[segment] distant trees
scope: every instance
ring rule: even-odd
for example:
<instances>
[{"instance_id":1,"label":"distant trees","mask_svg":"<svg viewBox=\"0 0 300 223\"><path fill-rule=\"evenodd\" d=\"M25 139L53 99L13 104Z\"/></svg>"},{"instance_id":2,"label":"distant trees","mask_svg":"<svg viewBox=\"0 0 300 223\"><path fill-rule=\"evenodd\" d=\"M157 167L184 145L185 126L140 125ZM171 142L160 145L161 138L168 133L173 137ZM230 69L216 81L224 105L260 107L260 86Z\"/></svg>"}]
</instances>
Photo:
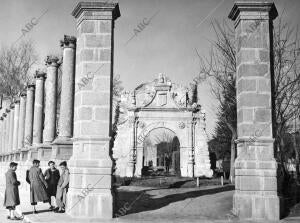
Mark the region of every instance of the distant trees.
<instances>
[{"instance_id":1,"label":"distant trees","mask_svg":"<svg viewBox=\"0 0 300 223\"><path fill-rule=\"evenodd\" d=\"M228 150L230 145L231 157L231 167L230 176L234 176L235 145L234 141L237 137L236 112L236 45L233 28L225 22L221 23L215 21L211 23L215 33L216 40L211 43L212 48L209 57L200 56L196 50L200 63L200 71L198 76L195 80L199 82L206 80L211 84L212 91L219 103L217 118L218 118L213 136L212 148L220 148ZM296 28L290 26L279 17L274 26L274 88L273 96L275 104L273 127L275 142L275 156L286 174L286 167L284 164L291 155L296 156L297 172L299 176L299 148L294 144L294 150L292 153L286 151L292 147L290 143L291 137L287 136L289 128L288 127L292 121L299 117L300 100L299 83L300 85L299 62L299 56L300 58L298 31ZM219 142L219 146L215 145ZM219 151L217 153L224 154Z\"/></svg>"},{"instance_id":2,"label":"distant trees","mask_svg":"<svg viewBox=\"0 0 300 223\"><path fill-rule=\"evenodd\" d=\"M35 51L34 47L31 41L22 41L19 45L8 47L2 47L0 51L0 94L5 96L9 98L12 102L15 97L20 95L21 91L24 89L24 85L28 82L32 80L33 77L29 74L31 69L33 65L37 60L37 55Z\"/></svg>"}]
</instances>

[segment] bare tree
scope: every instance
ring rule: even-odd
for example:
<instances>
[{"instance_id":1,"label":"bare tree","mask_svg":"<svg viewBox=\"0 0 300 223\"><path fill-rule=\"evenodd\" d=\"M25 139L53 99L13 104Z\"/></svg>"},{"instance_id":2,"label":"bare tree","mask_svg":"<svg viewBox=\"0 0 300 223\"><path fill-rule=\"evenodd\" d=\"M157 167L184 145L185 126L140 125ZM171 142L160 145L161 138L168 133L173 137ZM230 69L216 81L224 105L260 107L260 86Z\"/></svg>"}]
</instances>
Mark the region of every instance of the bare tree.
<instances>
[{"instance_id":1,"label":"bare tree","mask_svg":"<svg viewBox=\"0 0 300 223\"><path fill-rule=\"evenodd\" d=\"M24 85L28 82L32 80L32 76L28 74L33 65L37 60L37 56L33 45L31 41L21 42L19 45L10 47L3 47L0 51L0 93L8 97L12 102L15 97L19 95L24 88Z\"/></svg>"},{"instance_id":2,"label":"bare tree","mask_svg":"<svg viewBox=\"0 0 300 223\"><path fill-rule=\"evenodd\" d=\"M275 108L273 126L275 141L275 147L278 151L277 158L282 164L287 160L284 152L285 142L283 137L288 125L297 117L299 117L299 86L300 82L299 67L299 47L298 30L293 27L289 26L287 22L283 22L280 16L275 24L274 33L274 86L273 99L275 103ZM213 93L219 102L219 121L226 124L225 126L230 130L231 134L231 150L231 165L230 176L234 176L234 171L235 147L234 142L237 136L236 117L236 47L233 28L224 21L221 25L218 21L213 21L212 26L216 36L216 40L211 42L212 48L209 57L200 56L196 50L200 63L200 72L195 81L198 82L208 79ZM297 170L299 175L299 150L295 147Z\"/></svg>"}]
</instances>

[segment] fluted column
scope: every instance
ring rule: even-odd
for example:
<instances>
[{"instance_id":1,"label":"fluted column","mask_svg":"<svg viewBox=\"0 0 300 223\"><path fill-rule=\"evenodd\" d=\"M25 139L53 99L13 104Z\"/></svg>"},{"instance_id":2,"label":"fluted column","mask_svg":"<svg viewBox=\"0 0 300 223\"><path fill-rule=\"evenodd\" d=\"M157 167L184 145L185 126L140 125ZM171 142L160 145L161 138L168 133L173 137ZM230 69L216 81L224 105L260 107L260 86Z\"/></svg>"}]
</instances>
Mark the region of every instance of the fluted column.
<instances>
[{"instance_id":1,"label":"fluted column","mask_svg":"<svg viewBox=\"0 0 300 223\"><path fill-rule=\"evenodd\" d=\"M56 132L56 114L57 100L56 102L57 96L57 77L59 64L58 62L58 58L54 56L48 56L46 60L47 70L47 77L45 83L45 101L45 123L43 135L43 142L47 144L52 142L54 140Z\"/></svg>"},{"instance_id":2,"label":"fluted column","mask_svg":"<svg viewBox=\"0 0 300 223\"><path fill-rule=\"evenodd\" d=\"M33 130L33 126L34 108L34 104L35 88L35 84L28 84L27 87L27 98L26 105L25 124L24 141L24 145L27 146L31 145L32 144Z\"/></svg>"},{"instance_id":3,"label":"fluted column","mask_svg":"<svg viewBox=\"0 0 300 223\"><path fill-rule=\"evenodd\" d=\"M26 96L27 96L26 92L24 92L21 94L20 101L20 109L19 116L18 133L18 149L22 149L24 146L24 139L25 123L26 105Z\"/></svg>"},{"instance_id":4,"label":"fluted column","mask_svg":"<svg viewBox=\"0 0 300 223\"><path fill-rule=\"evenodd\" d=\"M75 70L76 37L68 36L65 35L63 41L61 41L61 46L63 49L63 59L62 76L61 99L60 107L59 124L59 134L55 142L58 143L70 142L73 135L73 123L74 101L74 92Z\"/></svg>"},{"instance_id":5,"label":"fluted column","mask_svg":"<svg viewBox=\"0 0 300 223\"><path fill-rule=\"evenodd\" d=\"M8 136L9 141L8 148L8 152L12 152L13 143L13 139L14 125L14 114L15 104L11 104L10 108L9 119L9 138Z\"/></svg>"},{"instance_id":6,"label":"fluted column","mask_svg":"<svg viewBox=\"0 0 300 223\"><path fill-rule=\"evenodd\" d=\"M37 145L42 143L42 139L43 121L43 116L44 96L44 87L45 73L41 71L36 71L35 77L36 83L35 97L34 110L33 139L33 145Z\"/></svg>"},{"instance_id":7,"label":"fluted column","mask_svg":"<svg viewBox=\"0 0 300 223\"><path fill-rule=\"evenodd\" d=\"M18 128L19 120L20 104L20 99L16 99L15 102L14 116L13 119L14 119L13 124L14 128L13 126L13 133L12 150L14 151L18 149Z\"/></svg>"}]
</instances>

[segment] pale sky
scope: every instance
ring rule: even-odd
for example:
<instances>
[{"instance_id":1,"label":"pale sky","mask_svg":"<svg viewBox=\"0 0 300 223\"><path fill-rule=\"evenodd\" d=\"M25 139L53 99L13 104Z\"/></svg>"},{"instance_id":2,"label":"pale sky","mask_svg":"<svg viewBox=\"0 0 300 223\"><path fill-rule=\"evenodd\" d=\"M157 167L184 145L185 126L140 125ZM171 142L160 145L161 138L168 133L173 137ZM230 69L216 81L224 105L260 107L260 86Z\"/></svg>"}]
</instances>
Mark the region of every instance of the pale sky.
<instances>
[{"instance_id":1,"label":"pale sky","mask_svg":"<svg viewBox=\"0 0 300 223\"><path fill-rule=\"evenodd\" d=\"M158 73L163 73L174 82L186 85L192 81L199 71L199 62L195 51L195 47L201 55L207 55L210 48L210 40L214 39L213 31L210 22L214 19L221 21L226 20L232 23L227 17L233 5L234 0L119 0L119 4L121 15L115 22L115 51L114 66L115 74L119 74L125 88L131 90L140 83L152 80L157 77ZM1 31L0 40L1 46L13 44L22 34L22 30L28 22L43 15L37 24L22 38L33 40L40 58L40 67L44 64L43 60L50 54L60 54L59 40L65 35L75 35L75 20L71 13L79 0L2 0L0 10L0 23ZM210 92L209 85L204 84L199 88L200 101L207 112L207 128L208 134L212 131L215 120L214 112L216 111L217 104ZM274 0L279 12L285 7L286 14L285 18L295 26L299 23L300 19L299 11L300 7L300 0ZM129 39L134 35L134 30L146 17L146 20L155 15L146 27L126 44Z\"/></svg>"}]
</instances>

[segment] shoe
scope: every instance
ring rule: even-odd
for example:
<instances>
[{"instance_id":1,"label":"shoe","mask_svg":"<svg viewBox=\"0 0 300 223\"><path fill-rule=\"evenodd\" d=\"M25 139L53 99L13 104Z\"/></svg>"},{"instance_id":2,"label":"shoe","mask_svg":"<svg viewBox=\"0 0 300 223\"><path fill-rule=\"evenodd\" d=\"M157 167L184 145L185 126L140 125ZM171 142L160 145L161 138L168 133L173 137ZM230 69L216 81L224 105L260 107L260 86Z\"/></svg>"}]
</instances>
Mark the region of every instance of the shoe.
<instances>
[{"instance_id":1,"label":"shoe","mask_svg":"<svg viewBox=\"0 0 300 223\"><path fill-rule=\"evenodd\" d=\"M55 208L55 207L51 205L49 209L50 210L56 209Z\"/></svg>"},{"instance_id":2,"label":"shoe","mask_svg":"<svg viewBox=\"0 0 300 223\"><path fill-rule=\"evenodd\" d=\"M55 212L59 210L60 209L57 207L52 210Z\"/></svg>"},{"instance_id":3,"label":"shoe","mask_svg":"<svg viewBox=\"0 0 300 223\"><path fill-rule=\"evenodd\" d=\"M20 217L13 216L15 217L9 219L12 220L22 220L22 218Z\"/></svg>"},{"instance_id":4,"label":"shoe","mask_svg":"<svg viewBox=\"0 0 300 223\"><path fill-rule=\"evenodd\" d=\"M35 209L33 212L33 214L37 214L38 213Z\"/></svg>"},{"instance_id":5,"label":"shoe","mask_svg":"<svg viewBox=\"0 0 300 223\"><path fill-rule=\"evenodd\" d=\"M60 210L56 213L65 213L65 211L64 210Z\"/></svg>"},{"instance_id":6,"label":"shoe","mask_svg":"<svg viewBox=\"0 0 300 223\"><path fill-rule=\"evenodd\" d=\"M7 216L7 219L11 219L11 217L9 216Z\"/></svg>"}]
</instances>

